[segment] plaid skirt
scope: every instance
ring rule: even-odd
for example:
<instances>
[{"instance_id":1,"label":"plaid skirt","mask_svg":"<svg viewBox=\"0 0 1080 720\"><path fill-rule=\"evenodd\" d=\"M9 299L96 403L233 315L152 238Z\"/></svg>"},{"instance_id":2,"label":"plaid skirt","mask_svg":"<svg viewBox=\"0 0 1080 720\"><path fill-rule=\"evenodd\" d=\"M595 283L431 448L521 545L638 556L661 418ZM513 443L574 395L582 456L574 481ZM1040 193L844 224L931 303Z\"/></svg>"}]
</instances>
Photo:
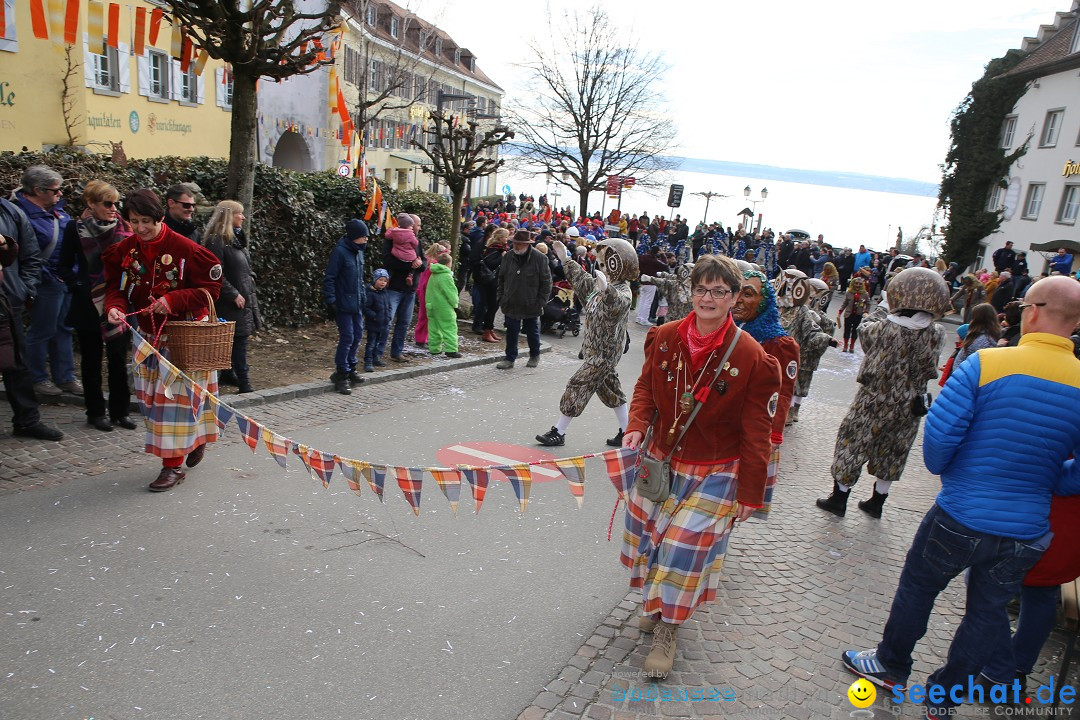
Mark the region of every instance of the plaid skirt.
<instances>
[{"instance_id":1,"label":"plaid skirt","mask_svg":"<svg viewBox=\"0 0 1080 720\"><path fill-rule=\"evenodd\" d=\"M164 377L157 356L152 355L133 369L134 390L146 428L145 452L166 459L186 456L200 446L216 441L220 434L213 405L191 389L189 384L178 375L172 378ZM217 371L201 371L187 374L192 380L213 395L218 393ZM160 350L168 358L167 348Z\"/></svg>"},{"instance_id":2,"label":"plaid skirt","mask_svg":"<svg viewBox=\"0 0 1080 720\"><path fill-rule=\"evenodd\" d=\"M763 506L753 512L752 517L756 519L766 520L771 509L771 504L775 487L777 482L778 468L780 457L780 445L776 444L772 444L768 463Z\"/></svg>"},{"instance_id":3,"label":"plaid skirt","mask_svg":"<svg viewBox=\"0 0 1080 720\"><path fill-rule=\"evenodd\" d=\"M724 464L694 465L672 461L672 482L670 495L662 505L641 497L634 488L629 493L620 561L631 570L630 587L643 590L643 614L652 616L658 613L664 622L681 624L688 620L698 606L714 599L724 558L723 551L735 518L738 459Z\"/></svg>"}]
</instances>

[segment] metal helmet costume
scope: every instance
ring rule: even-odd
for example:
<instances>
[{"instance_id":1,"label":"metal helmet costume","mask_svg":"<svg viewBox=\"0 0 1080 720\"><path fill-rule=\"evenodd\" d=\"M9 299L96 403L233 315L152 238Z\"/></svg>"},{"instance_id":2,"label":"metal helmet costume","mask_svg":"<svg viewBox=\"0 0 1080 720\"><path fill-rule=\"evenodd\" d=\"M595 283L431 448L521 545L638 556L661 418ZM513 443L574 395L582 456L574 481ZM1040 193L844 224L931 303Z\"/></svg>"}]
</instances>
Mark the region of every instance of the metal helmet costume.
<instances>
[{"instance_id":1,"label":"metal helmet costume","mask_svg":"<svg viewBox=\"0 0 1080 720\"><path fill-rule=\"evenodd\" d=\"M774 280L774 288L776 292L778 306L782 308L789 307L797 307L806 303L810 297L810 291L807 283L808 277L801 271L794 269L787 269Z\"/></svg>"},{"instance_id":2,"label":"metal helmet costume","mask_svg":"<svg viewBox=\"0 0 1080 720\"><path fill-rule=\"evenodd\" d=\"M947 283L937 272L928 268L915 267L905 269L897 274L889 283L887 290L888 303L892 314L902 311L920 311L929 313L938 320L950 310L950 293Z\"/></svg>"},{"instance_id":3,"label":"metal helmet costume","mask_svg":"<svg viewBox=\"0 0 1080 720\"><path fill-rule=\"evenodd\" d=\"M627 241L620 238L611 238L599 242L596 246L599 264L603 271L612 282L616 282L636 280L639 275L638 255L631 244Z\"/></svg>"}]
</instances>

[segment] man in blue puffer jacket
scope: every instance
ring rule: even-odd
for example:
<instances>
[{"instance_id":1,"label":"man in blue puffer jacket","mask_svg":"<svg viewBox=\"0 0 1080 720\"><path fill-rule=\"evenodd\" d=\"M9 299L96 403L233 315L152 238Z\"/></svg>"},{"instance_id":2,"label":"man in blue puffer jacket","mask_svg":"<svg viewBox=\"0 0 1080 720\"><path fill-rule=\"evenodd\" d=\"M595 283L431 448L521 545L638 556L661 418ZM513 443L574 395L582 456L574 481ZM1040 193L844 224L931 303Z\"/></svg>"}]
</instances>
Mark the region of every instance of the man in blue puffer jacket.
<instances>
[{"instance_id":1,"label":"man in blue puffer jacket","mask_svg":"<svg viewBox=\"0 0 1080 720\"><path fill-rule=\"evenodd\" d=\"M969 567L965 616L956 632L945 665L929 676L927 689L940 684L945 694L927 699L928 716L940 717L959 704L992 651L1010 634L1006 604L1019 590L1025 575L1050 544L1049 515L1051 496L1080 494L1080 467L1069 456L1080 452L1080 427L1075 414L1080 402L1080 361L1073 356L1070 334L1080 321L1080 285L1069 277L1050 277L1033 285L1022 305L1022 336L1017 347L982 349L953 372L925 421L924 460L928 469L941 477L942 489L916 533L904 566L882 640L876 650L844 651L842 659L849 670L889 689L904 685L911 671L913 647L925 633L935 598L953 578ZM963 686L963 692L949 694L955 685Z\"/></svg>"},{"instance_id":2,"label":"man in blue puffer jacket","mask_svg":"<svg viewBox=\"0 0 1080 720\"><path fill-rule=\"evenodd\" d=\"M346 395L351 394L351 384L360 384L365 380L356 373L357 351L363 335L363 315L365 295L364 276L364 261L369 232L365 223L358 219L351 219L345 225L345 234L331 252L324 280L324 297L329 318L336 321L339 332L339 340L335 356L336 369L330 378L338 392Z\"/></svg>"}]
</instances>

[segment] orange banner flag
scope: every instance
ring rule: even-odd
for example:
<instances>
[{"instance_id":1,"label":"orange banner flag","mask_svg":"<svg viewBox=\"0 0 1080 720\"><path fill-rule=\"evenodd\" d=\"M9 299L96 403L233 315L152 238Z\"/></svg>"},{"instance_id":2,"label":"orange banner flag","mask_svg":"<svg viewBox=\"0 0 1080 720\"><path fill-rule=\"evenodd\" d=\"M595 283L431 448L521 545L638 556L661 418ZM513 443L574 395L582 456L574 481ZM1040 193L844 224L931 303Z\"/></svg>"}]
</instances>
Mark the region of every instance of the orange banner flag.
<instances>
[{"instance_id":1,"label":"orange banner flag","mask_svg":"<svg viewBox=\"0 0 1080 720\"><path fill-rule=\"evenodd\" d=\"M138 7L136 9L134 39L134 53L138 56L144 55L145 47L146 21L146 8Z\"/></svg>"},{"instance_id":2,"label":"orange banner flag","mask_svg":"<svg viewBox=\"0 0 1080 720\"><path fill-rule=\"evenodd\" d=\"M163 15L163 10L159 8L152 9L149 36L149 42L152 46L157 44Z\"/></svg>"},{"instance_id":3,"label":"orange banner flag","mask_svg":"<svg viewBox=\"0 0 1080 720\"><path fill-rule=\"evenodd\" d=\"M180 62L180 68L182 73L186 73L191 63L193 48L191 39L184 32L182 39Z\"/></svg>"},{"instance_id":4,"label":"orange banner flag","mask_svg":"<svg viewBox=\"0 0 1080 720\"><path fill-rule=\"evenodd\" d=\"M116 3L110 3L108 10L108 31L106 41L109 46L114 48L118 48L119 42L119 20L120 6Z\"/></svg>"},{"instance_id":5,"label":"orange banner flag","mask_svg":"<svg viewBox=\"0 0 1080 720\"><path fill-rule=\"evenodd\" d=\"M79 16L80 12L80 0L68 0L65 13L64 34L64 42L69 45L77 43Z\"/></svg>"},{"instance_id":6,"label":"orange banner flag","mask_svg":"<svg viewBox=\"0 0 1080 720\"><path fill-rule=\"evenodd\" d=\"M31 21L35 38L45 40L49 39L49 34L44 5L44 0L30 0Z\"/></svg>"},{"instance_id":7,"label":"orange banner flag","mask_svg":"<svg viewBox=\"0 0 1080 720\"><path fill-rule=\"evenodd\" d=\"M382 194L377 182L373 177L372 182L373 188L369 199L369 203L365 213L364 220L366 221L371 219L374 215L377 209L381 206L382 200Z\"/></svg>"},{"instance_id":8,"label":"orange banner flag","mask_svg":"<svg viewBox=\"0 0 1080 720\"><path fill-rule=\"evenodd\" d=\"M0 1L0 38L6 37L7 33L6 4L1 0Z\"/></svg>"}]
</instances>

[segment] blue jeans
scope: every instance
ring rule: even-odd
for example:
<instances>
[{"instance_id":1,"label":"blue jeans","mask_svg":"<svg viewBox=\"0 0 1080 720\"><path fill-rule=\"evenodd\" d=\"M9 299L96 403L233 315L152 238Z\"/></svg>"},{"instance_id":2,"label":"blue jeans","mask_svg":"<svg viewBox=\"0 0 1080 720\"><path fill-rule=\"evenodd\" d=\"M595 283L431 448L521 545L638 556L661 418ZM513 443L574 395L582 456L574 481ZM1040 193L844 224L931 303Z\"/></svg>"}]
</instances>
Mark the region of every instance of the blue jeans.
<instances>
[{"instance_id":1,"label":"blue jeans","mask_svg":"<svg viewBox=\"0 0 1080 720\"><path fill-rule=\"evenodd\" d=\"M945 664L929 676L928 685L938 684L946 689L945 701L934 708L949 708L960 704L948 697L948 689L955 684L967 687L968 676L976 676L1001 639L1009 634L1009 625L1006 604L1020 589L1024 577L1049 544L1051 533L1035 541L1021 541L977 532L956 521L935 504L922 520L909 551L878 650L878 659L888 670L893 679L906 684L912 665L912 650L925 633L935 599L954 577L970 567L964 617L954 635Z\"/></svg>"},{"instance_id":2,"label":"blue jeans","mask_svg":"<svg viewBox=\"0 0 1080 720\"><path fill-rule=\"evenodd\" d=\"M476 332L480 332L483 328L487 305L485 288L475 281L471 290L471 295L474 307L473 308L472 329Z\"/></svg>"},{"instance_id":3,"label":"blue jeans","mask_svg":"<svg viewBox=\"0 0 1080 720\"><path fill-rule=\"evenodd\" d=\"M48 381L50 367L53 381L58 384L75 381L75 368L72 344L72 328L65 323L70 308L71 296L66 286L47 272L43 272L42 281L33 305L29 312L29 326L27 334L26 363L34 383Z\"/></svg>"},{"instance_id":4,"label":"blue jeans","mask_svg":"<svg viewBox=\"0 0 1080 720\"><path fill-rule=\"evenodd\" d=\"M414 291L401 292L401 291L388 290L384 291L388 294L390 319L387 331L388 335L392 333L390 345L390 357L398 357L402 354L406 335L411 322L416 296Z\"/></svg>"},{"instance_id":5,"label":"blue jeans","mask_svg":"<svg viewBox=\"0 0 1080 720\"><path fill-rule=\"evenodd\" d=\"M382 331L374 330L369 324L365 349L365 367L373 365L375 360L380 358L385 350L387 335L384 328Z\"/></svg>"},{"instance_id":6,"label":"blue jeans","mask_svg":"<svg viewBox=\"0 0 1080 720\"><path fill-rule=\"evenodd\" d=\"M339 333L339 339L335 356L335 365L338 370L352 371L355 367L357 359L357 353L363 334L364 321L362 313L343 313L339 312L335 318Z\"/></svg>"},{"instance_id":7,"label":"blue jeans","mask_svg":"<svg viewBox=\"0 0 1080 720\"><path fill-rule=\"evenodd\" d=\"M1043 645L1055 626L1057 617L1057 608L1060 601L1060 586L1025 586L1021 590L1020 612L1016 631L1012 638L1005 637L1000 640L990 662L983 668L982 673L995 682L1010 683L1020 674L1030 674L1040 654Z\"/></svg>"},{"instance_id":8,"label":"blue jeans","mask_svg":"<svg viewBox=\"0 0 1080 720\"><path fill-rule=\"evenodd\" d=\"M519 319L505 316L506 325L505 346L506 359L513 362L518 357L518 349L517 344L519 334L523 326L527 337L530 357L540 357L540 327L539 318L533 318Z\"/></svg>"}]
</instances>

